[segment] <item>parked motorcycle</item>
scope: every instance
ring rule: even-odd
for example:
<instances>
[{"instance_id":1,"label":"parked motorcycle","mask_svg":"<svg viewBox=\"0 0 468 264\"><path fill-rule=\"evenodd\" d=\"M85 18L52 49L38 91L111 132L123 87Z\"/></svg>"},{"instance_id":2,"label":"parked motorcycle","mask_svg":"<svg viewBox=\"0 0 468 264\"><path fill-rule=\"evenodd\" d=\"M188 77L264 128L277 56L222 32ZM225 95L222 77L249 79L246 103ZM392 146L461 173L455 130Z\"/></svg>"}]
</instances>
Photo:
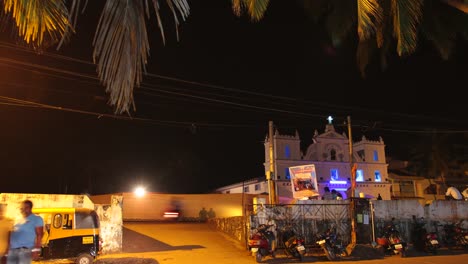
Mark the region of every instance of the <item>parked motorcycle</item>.
<instances>
[{"instance_id":1,"label":"parked motorcycle","mask_svg":"<svg viewBox=\"0 0 468 264\"><path fill-rule=\"evenodd\" d=\"M437 234L436 232L427 232L425 225L426 224L422 218L418 220L414 215L413 220L412 243L416 250L423 251L434 254L437 254L438 249L440 245Z\"/></svg>"},{"instance_id":2,"label":"parked motorcycle","mask_svg":"<svg viewBox=\"0 0 468 264\"><path fill-rule=\"evenodd\" d=\"M324 233L319 235L316 242L324 251L326 256L328 260L333 261L334 261L341 257L346 255L346 251L345 247L338 238L338 235L335 226L331 228L327 229Z\"/></svg>"},{"instance_id":3,"label":"parked motorcycle","mask_svg":"<svg viewBox=\"0 0 468 264\"><path fill-rule=\"evenodd\" d=\"M275 258L276 238L274 232L270 229L276 225L261 224L257 227L252 229L252 232L248 240L249 249L255 256L255 258L258 263L262 262L263 257L270 255Z\"/></svg>"},{"instance_id":4,"label":"parked motorcycle","mask_svg":"<svg viewBox=\"0 0 468 264\"><path fill-rule=\"evenodd\" d=\"M306 250L304 244L304 239L296 234L292 226L288 225L284 227L280 230L281 236L286 255L291 256L302 261L303 258L306 252Z\"/></svg>"},{"instance_id":5,"label":"parked motorcycle","mask_svg":"<svg viewBox=\"0 0 468 264\"><path fill-rule=\"evenodd\" d=\"M394 219L392 219L392 222L388 225L384 227L383 236L379 238L377 238L377 244L381 246L382 247L385 253L391 252L395 254L400 254L401 257L406 257L407 249L407 244L402 238L394 223Z\"/></svg>"},{"instance_id":6,"label":"parked motorcycle","mask_svg":"<svg viewBox=\"0 0 468 264\"><path fill-rule=\"evenodd\" d=\"M450 249L455 248L468 249L468 234L467 230L462 228L461 225L462 222L459 221L459 222L451 224L445 224L443 227L445 235L443 241L446 246Z\"/></svg>"}]
</instances>

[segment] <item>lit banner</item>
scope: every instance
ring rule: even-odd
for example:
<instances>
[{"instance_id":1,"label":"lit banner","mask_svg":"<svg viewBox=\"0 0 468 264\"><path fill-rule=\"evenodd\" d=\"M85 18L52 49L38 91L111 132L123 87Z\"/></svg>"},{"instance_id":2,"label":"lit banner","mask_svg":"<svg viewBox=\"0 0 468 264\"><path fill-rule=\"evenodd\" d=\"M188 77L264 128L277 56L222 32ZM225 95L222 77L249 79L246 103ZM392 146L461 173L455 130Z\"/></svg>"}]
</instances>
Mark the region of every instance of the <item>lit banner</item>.
<instances>
[{"instance_id":1,"label":"lit banner","mask_svg":"<svg viewBox=\"0 0 468 264\"><path fill-rule=\"evenodd\" d=\"M316 174L315 165L311 164L309 165L297 166L289 168L293 195L293 198L297 199L301 199L320 195L319 194Z\"/></svg>"}]
</instances>

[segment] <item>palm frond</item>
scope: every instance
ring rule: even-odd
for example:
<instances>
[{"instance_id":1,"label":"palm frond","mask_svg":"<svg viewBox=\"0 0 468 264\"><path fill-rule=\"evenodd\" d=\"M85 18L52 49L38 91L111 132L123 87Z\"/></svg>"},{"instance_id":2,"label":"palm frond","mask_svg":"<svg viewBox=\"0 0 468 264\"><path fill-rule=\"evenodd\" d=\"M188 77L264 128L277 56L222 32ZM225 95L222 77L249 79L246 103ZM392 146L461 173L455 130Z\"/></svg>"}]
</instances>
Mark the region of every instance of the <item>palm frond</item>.
<instances>
[{"instance_id":1,"label":"palm frond","mask_svg":"<svg viewBox=\"0 0 468 264\"><path fill-rule=\"evenodd\" d=\"M70 22L58 45L57 46L57 50L59 50L64 43L68 42L72 33L74 33L74 28L76 28L79 11L82 4L81 5L81 0L71 0L71 2L69 10L69 15L68 19ZM87 5L88 0L85 0L82 11L82 13Z\"/></svg>"},{"instance_id":2,"label":"palm frond","mask_svg":"<svg viewBox=\"0 0 468 264\"><path fill-rule=\"evenodd\" d=\"M174 20L175 21L176 33L177 40L179 40L178 28L180 24L180 22L178 16L180 15L181 19L184 21L188 16L190 12L190 9L187 0L166 0L166 2L170 9L173 14ZM158 22L159 27L164 41L165 37L164 36L164 31L159 12L159 0L152 0L155 10Z\"/></svg>"},{"instance_id":3,"label":"palm frond","mask_svg":"<svg viewBox=\"0 0 468 264\"><path fill-rule=\"evenodd\" d=\"M232 0L232 6L233 12L236 16L240 17L242 13L242 11L245 7L242 5L246 2L243 0Z\"/></svg>"},{"instance_id":4,"label":"palm frond","mask_svg":"<svg viewBox=\"0 0 468 264\"><path fill-rule=\"evenodd\" d=\"M115 107L115 113L129 113L132 106L135 112L133 93L135 85L139 86L142 80L142 74L145 69L149 52L149 45L146 27L144 3L140 0L129 1L127 0L107 0L100 18L93 43L94 47L93 57L94 61L97 65L97 71L100 79L106 87L106 92L110 93L109 104Z\"/></svg>"},{"instance_id":5,"label":"palm frond","mask_svg":"<svg viewBox=\"0 0 468 264\"><path fill-rule=\"evenodd\" d=\"M466 14L468 14L468 1L466 0L441 0L447 3L449 5L465 13Z\"/></svg>"},{"instance_id":6,"label":"palm frond","mask_svg":"<svg viewBox=\"0 0 468 264\"><path fill-rule=\"evenodd\" d=\"M399 56L406 55L410 54L414 52L417 46L417 42L418 26L420 22L422 15L423 0L392 0L392 7L391 7L393 19L393 23L394 35L397 40L397 52Z\"/></svg>"},{"instance_id":7,"label":"palm frond","mask_svg":"<svg viewBox=\"0 0 468 264\"><path fill-rule=\"evenodd\" d=\"M232 5L233 11L235 15L239 16L243 13L243 9L247 9L247 12L251 19L251 20L255 22L261 20L263 17L269 4L270 0L232 0Z\"/></svg>"},{"instance_id":8,"label":"palm frond","mask_svg":"<svg viewBox=\"0 0 468 264\"><path fill-rule=\"evenodd\" d=\"M426 38L430 40L438 51L443 59L448 60L455 46L455 44L458 34L462 37L466 34L468 34L468 16L462 12L438 1L430 1L425 4L424 9L422 25L422 31Z\"/></svg>"},{"instance_id":9,"label":"palm frond","mask_svg":"<svg viewBox=\"0 0 468 264\"><path fill-rule=\"evenodd\" d=\"M367 40L377 32L377 28L380 24L382 19L382 10L379 4L378 0L357 0L357 13L358 33L360 41Z\"/></svg>"},{"instance_id":10,"label":"palm frond","mask_svg":"<svg viewBox=\"0 0 468 264\"><path fill-rule=\"evenodd\" d=\"M357 66L360 72L362 78L366 78L366 69L371 60L371 58L374 53L376 49L374 48L376 47L372 39L367 39L365 40L360 40L358 44L356 55L356 58Z\"/></svg>"},{"instance_id":11,"label":"palm frond","mask_svg":"<svg viewBox=\"0 0 468 264\"><path fill-rule=\"evenodd\" d=\"M71 27L70 23L68 19L69 15L68 10L63 0L4 0L4 11L11 14L17 26L19 36L27 43L39 47L45 44L43 43L52 44L57 43L64 35L69 27Z\"/></svg>"},{"instance_id":12,"label":"palm frond","mask_svg":"<svg viewBox=\"0 0 468 264\"><path fill-rule=\"evenodd\" d=\"M332 10L331 11L327 18L326 25L328 31L331 37L333 45L335 47L339 46L352 30L354 28L356 21L356 15L357 7L356 2L352 1L332 0L331 5Z\"/></svg>"}]
</instances>

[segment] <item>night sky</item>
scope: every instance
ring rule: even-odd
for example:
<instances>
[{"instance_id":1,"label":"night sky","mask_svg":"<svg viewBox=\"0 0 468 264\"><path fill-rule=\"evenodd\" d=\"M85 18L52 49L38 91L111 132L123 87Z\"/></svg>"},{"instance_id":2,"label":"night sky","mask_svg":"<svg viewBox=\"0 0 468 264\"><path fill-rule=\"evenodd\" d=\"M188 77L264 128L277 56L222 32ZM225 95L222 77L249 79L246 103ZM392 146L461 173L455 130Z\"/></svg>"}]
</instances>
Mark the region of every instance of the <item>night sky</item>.
<instances>
[{"instance_id":1,"label":"night sky","mask_svg":"<svg viewBox=\"0 0 468 264\"><path fill-rule=\"evenodd\" d=\"M312 21L295 1L272 1L264 19L254 24L246 16L236 17L232 12L229 0L190 0L191 14L178 30L181 40L177 41L169 16L165 16L166 46L162 44L161 37L153 16L149 22L151 49L147 74L141 87L135 90L136 112L130 113L134 120L126 120L117 116L113 118L98 113L113 115L113 109L107 103L107 94L97 78L96 69L92 63L92 41L102 1L91 1L84 14L79 17L77 32L68 44L57 51L52 47L40 55L16 45L8 29L2 30L0 41L0 96L71 109L75 112L25 105L11 105L12 100L0 99L1 144L0 153L2 181L0 192L96 194L129 191L139 184L145 185L150 191L174 193L205 193L221 186L264 175L263 167L264 155L263 142L268 131L268 121L273 121L280 132L293 134L295 129L299 131L304 148L310 143L315 129L323 132L328 114L334 116L337 131L347 131L344 122L348 114L352 119L354 139L359 139L363 135L373 138L380 136L385 140L387 156L408 159L410 145L431 129L446 131L468 131L466 88L468 65L468 44L459 40L450 60L443 61L429 41L422 38L416 54L401 58L390 52L388 69L382 72L377 61L371 63L365 79L359 74L355 58L356 40L353 35L340 47L334 49L320 21ZM169 14L163 4L162 12Z\"/></svg>"}]
</instances>

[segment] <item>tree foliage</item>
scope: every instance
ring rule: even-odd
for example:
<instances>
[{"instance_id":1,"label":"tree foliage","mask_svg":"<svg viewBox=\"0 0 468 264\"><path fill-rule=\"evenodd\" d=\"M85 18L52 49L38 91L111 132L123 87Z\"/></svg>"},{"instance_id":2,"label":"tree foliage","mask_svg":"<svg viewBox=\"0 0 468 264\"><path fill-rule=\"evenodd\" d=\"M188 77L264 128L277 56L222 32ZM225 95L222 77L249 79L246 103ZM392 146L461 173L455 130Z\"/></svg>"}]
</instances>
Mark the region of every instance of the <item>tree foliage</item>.
<instances>
[{"instance_id":1,"label":"tree foliage","mask_svg":"<svg viewBox=\"0 0 468 264\"><path fill-rule=\"evenodd\" d=\"M386 54L394 48L399 56L411 55L418 47L418 38L422 35L432 41L444 60L449 57L458 37L468 38L468 17L464 10L468 8L462 2L455 0L299 0L307 12L326 17L326 25L333 45L339 46L352 34L358 35L357 64L364 77L366 68L376 52L380 54L382 68L386 67ZM95 32L93 57L97 68L98 76L109 94L109 104L114 107L117 114L128 113L136 110L133 97L134 89L141 84L150 49L147 23L153 13L165 43L165 34L160 12L160 4L165 4L172 14L176 28L189 16L190 10L188 0L106 0ZM37 50L54 45L59 48L70 39L70 34L74 33L80 11L84 11L88 0L0 0L0 13L14 22L18 36ZM268 9L271 0L231 0L233 13L238 16L245 14L254 22L261 21ZM289 0L281 3L290 4Z\"/></svg>"}]
</instances>

